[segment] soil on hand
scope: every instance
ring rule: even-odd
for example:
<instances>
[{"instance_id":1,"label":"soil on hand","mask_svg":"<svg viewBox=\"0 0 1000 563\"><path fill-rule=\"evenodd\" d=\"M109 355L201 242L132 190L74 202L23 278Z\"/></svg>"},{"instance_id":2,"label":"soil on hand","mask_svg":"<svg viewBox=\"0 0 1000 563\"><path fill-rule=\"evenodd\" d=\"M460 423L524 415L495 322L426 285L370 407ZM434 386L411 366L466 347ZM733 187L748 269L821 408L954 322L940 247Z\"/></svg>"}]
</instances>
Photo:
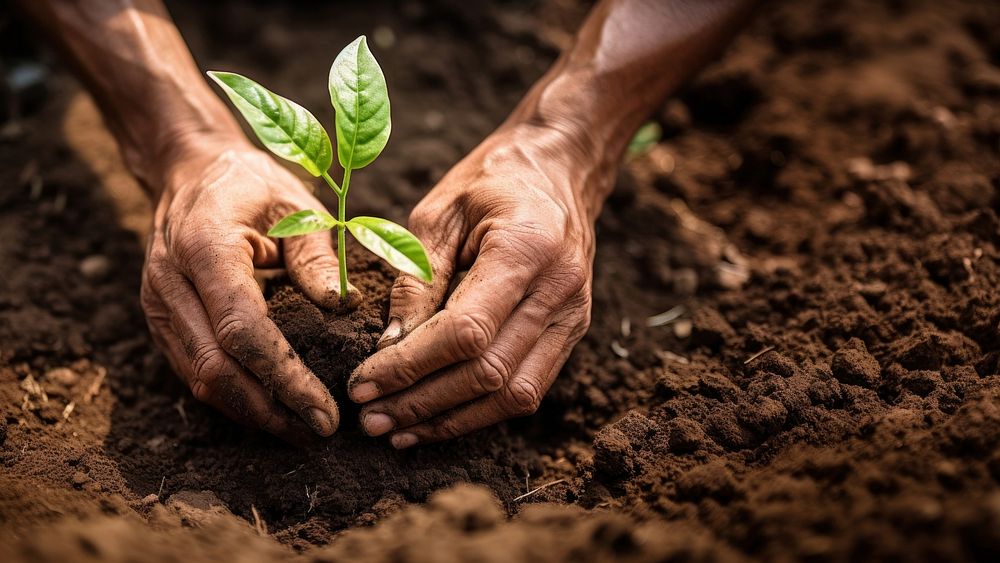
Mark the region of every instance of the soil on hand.
<instances>
[{"instance_id":1,"label":"soil on hand","mask_svg":"<svg viewBox=\"0 0 1000 563\"><path fill-rule=\"evenodd\" d=\"M361 434L342 384L350 369L371 352L382 329L392 270L351 244L352 279L370 298L346 318L316 307L280 277L268 289L271 315L309 366L336 392L343 430L314 449L299 450L235 425L193 400L151 344L138 301L144 230L149 211L121 171L113 144L63 70L47 79L48 98L0 132L0 523L0 557L12 561L85 559L174 561L509 560L995 560L1000 550L1000 265L1000 6L983 2L859 1L772 4L718 61L656 116L665 137L647 154L628 160L599 222L592 325L536 414L452 442L403 452ZM351 214L379 214L401 222L426 190L498 123L556 56L587 9L573 2L475 4L444 1L349 6L174 2L170 6L200 63L259 77L331 122L321 78L332 55L360 32L369 32L394 98L394 136L379 162L356 176Z\"/></svg>"}]
</instances>

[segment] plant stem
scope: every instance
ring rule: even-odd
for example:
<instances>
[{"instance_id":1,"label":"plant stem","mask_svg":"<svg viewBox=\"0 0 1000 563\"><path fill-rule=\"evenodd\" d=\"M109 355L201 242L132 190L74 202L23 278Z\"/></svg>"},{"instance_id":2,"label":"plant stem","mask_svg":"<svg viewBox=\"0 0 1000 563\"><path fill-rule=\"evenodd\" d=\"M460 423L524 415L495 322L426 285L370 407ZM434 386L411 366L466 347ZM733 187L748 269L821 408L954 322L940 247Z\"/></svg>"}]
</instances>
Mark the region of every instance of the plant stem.
<instances>
[{"instance_id":1,"label":"plant stem","mask_svg":"<svg viewBox=\"0 0 1000 563\"><path fill-rule=\"evenodd\" d=\"M326 182L333 190L339 196L342 190L338 184L330 177L328 173L324 172L321 176Z\"/></svg>"},{"instance_id":2,"label":"plant stem","mask_svg":"<svg viewBox=\"0 0 1000 563\"><path fill-rule=\"evenodd\" d=\"M348 295L348 286L346 252L346 197L349 185L350 177L350 170L346 169L344 174L343 183L343 187L337 185L327 172L321 176L335 192L338 199L338 207L337 242L340 294L341 300L346 302Z\"/></svg>"},{"instance_id":3,"label":"plant stem","mask_svg":"<svg viewBox=\"0 0 1000 563\"><path fill-rule=\"evenodd\" d=\"M338 193L338 258L340 281L341 299L346 302L348 286L347 271L346 248L346 198L349 188L351 171L349 167L345 169L340 193Z\"/></svg>"}]
</instances>

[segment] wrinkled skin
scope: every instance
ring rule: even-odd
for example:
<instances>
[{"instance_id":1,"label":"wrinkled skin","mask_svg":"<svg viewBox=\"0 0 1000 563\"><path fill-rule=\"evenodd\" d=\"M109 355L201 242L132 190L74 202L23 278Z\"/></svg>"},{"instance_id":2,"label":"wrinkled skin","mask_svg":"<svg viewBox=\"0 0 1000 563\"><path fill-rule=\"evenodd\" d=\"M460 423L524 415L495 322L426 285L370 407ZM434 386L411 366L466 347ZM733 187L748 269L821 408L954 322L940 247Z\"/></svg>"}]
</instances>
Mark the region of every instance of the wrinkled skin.
<instances>
[{"instance_id":1,"label":"wrinkled skin","mask_svg":"<svg viewBox=\"0 0 1000 563\"><path fill-rule=\"evenodd\" d=\"M236 421L265 430L292 442L301 442L310 435L309 428L323 437L334 433L339 423L338 409L326 387L308 370L267 315L267 306L254 276L254 268L286 266L291 276L315 302L332 307L339 303L337 263L329 231L283 241L265 237L266 230L285 214L302 209L323 209L305 185L267 155L241 141L225 140L200 146L197 157L186 158L169 175L158 205L143 272L141 302L154 338L197 399L218 408Z\"/></svg>"},{"instance_id":2,"label":"wrinkled skin","mask_svg":"<svg viewBox=\"0 0 1000 563\"><path fill-rule=\"evenodd\" d=\"M610 190L611 179L632 134L663 100L713 57L746 21L755 0L602 0L596 4L571 45L514 110L507 123L450 172L414 210L409 228L424 241L437 274L429 287L403 275L391 291L391 320L379 351L357 369L348 385L352 399L365 404L361 421L369 435L389 435L397 448L454 437L514 416L533 413L589 321L595 219ZM277 242L264 234L284 214L320 205L301 182L247 142L228 109L207 84L160 0L16 0L16 6L49 35L88 86L120 146L127 165L146 188L157 209L143 277L142 300L153 336L193 394L236 420L296 442L335 432L339 413L326 388L310 373L266 315L266 304L253 276L254 268L286 266L292 278L317 304L339 306L337 265L328 232Z\"/></svg>"},{"instance_id":3,"label":"wrinkled skin","mask_svg":"<svg viewBox=\"0 0 1000 563\"><path fill-rule=\"evenodd\" d=\"M366 403L361 415L364 428L372 436L392 431L391 442L397 449L455 437L511 417L533 414L589 322L594 248L593 220L582 200L583 186L574 184L575 175L557 160L544 155L565 151L567 140L555 130L521 125L499 131L454 168L412 211L409 227L427 246L436 277L429 287L412 276L402 275L391 290L390 323L377 352L357 369L348 385L351 398ZM458 272L469 270L446 300L446 293Z\"/></svg>"}]
</instances>

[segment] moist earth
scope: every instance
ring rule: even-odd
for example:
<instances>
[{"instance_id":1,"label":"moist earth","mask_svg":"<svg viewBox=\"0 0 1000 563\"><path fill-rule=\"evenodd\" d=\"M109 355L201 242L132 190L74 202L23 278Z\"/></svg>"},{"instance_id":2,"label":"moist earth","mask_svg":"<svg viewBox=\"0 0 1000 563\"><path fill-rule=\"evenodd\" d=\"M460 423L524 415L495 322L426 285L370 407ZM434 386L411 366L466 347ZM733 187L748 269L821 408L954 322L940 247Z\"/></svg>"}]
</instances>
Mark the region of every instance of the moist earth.
<instances>
[{"instance_id":1,"label":"moist earth","mask_svg":"<svg viewBox=\"0 0 1000 563\"><path fill-rule=\"evenodd\" d=\"M592 324L535 416L516 420L453 442L402 452L362 435L342 387L346 374L373 349L386 315L386 296L394 271L351 244L352 279L370 298L346 318L312 305L279 274L268 286L270 313L306 363L332 388L344 410L342 432L313 449L301 450L235 425L193 400L152 345L139 304L139 284L150 209L117 160L114 144L68 74L56 63L29 103L7 91L0 140L0 556L10 560L265 561L586 560L996 560L1000 551L1000 88L1000 9L990 2L817 1L769 4L723 56L655 116L664 136L649 152L627 160L599 222ZM355 178L350 212L399 220L444 173L498 123L563 48L588 8L573 1L486 3L414 2L335 7L311 3L173 2L169 5L201 65L254 75L331 121L322 79L332 55L360 32L369 33L389 81L394 103L394 135L381 159ZM0 20L3 66L50 57L29 51L32 42L6 12Z\"/></svg>"}]
</instances>

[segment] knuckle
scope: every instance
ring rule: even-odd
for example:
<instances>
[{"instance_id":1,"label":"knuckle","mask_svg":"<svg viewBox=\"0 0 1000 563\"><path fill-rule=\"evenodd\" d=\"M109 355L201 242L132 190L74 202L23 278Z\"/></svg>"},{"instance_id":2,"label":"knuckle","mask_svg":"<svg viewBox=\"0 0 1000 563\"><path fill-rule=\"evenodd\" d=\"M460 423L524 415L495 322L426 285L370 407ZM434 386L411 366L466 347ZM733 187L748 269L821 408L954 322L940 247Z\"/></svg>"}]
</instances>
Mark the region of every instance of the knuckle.
<instances>
[{"instance_id":1,"label":"knuckle","mask_svg":"<svg viewBox=\"0 0 1000 563\"><path fill-rule=\"evenodd\" d=\"M228 351L235 353L246 347L249 342L250 327L243 319L232 313L228 313L221 318L216 327L216 335L222 348Z\"/></svg>"},{"instance_id":2,"label":"knuckle","mask_svg":"<svg viewBox=\"0 0 1000 563\"><path fill-rule=\"evenodd\" d=\"M446 416L440 418L434 425L433 429L435 437L439 439L449 439L458 437L464 435L467 431L463 426L457 423L452 417Z\"/></svg>"},{"instance_id":3,"label":"knuckle","mask_svg":"<svg viewBox=\"0 0 1000 563\"><path fill-rule=\"evenodd\" d=\"M584 291L589 282L590 276L590 269L582 264L575 262L566 266L561 273L561 277L568 293L572 294Z\"/></svg>"},{"instance_id":4,"label":"knuckle","mask_svg":"<svg viewBox=\"0 0 1000 563\"><path fill-rule=\"evenodd\" d=\"M150 258L145 271L145 279L147 283L142 285L148 285L151 291L161 294L165 292L169 292L173 275L172 270L163 258Z\"/></svg>"},{"instance_id":5,"label":"knuckle","mask_svg":"<svg viewBox=\"0 0 1000 563\"><path fill-rule=\"evenodd\" d=\"M392 347L398 355L397 360L393 363L394 367L393 372L396 377L396 388L405 388L410 386L416 382L421 378L421 374L414 361L406 355L403 355L399 347Z\"/></svg>"},{"instance_id":6,"label":"knuckle","mask_svg":"<svg viewBox=\"0 0 1000 563\"><path fill-rule=\"evenodd\" d=\"M193 372L196 380L204 383L209 384L216 380L224 368L225 362L221 352L213 346L204 345L193 351L191 358Z\"/></svg>"},{"instance_id":7,"label":"knuckle","mask_svg":"<svg viewBox=\"0 0 1000 563\"><path fill-rule=\"evenodd\" d=\"M484 236L482 243L482 254L495 253L499 258L514 267L519 266L548 264L558 253L558 249L562 245L555 235L542 226L529 224L519 224L506 227L502 230L491 231Z\"/></svg>"},{"instance_id":8,"label":"knuckle","mask_svg":"<svg viewBox=\"0 0 1000 563\"><path fill-rule=\"evenodd\" d=\"M511 381L508 387L509 399L509 414L516 416L529 415L535 413L540 406L542 397L539 387L530 379L520 379Z\"/></svg>"},{"instance_id":9,"label":"knuckle","mask_svg":"<svg viewBox=\"0 0 1000 563\"><path fill-rule=\"evenodd\" d=\"M190 387L192 394L197 401L204 403L209 403L212 401L213 395L211 388L207 382L197 379L191 383Z\"/></svg>"},{"instance_id":10,"label":"knuckle","mask_svg":"<svg viewBox=\"0 0 1000 563\"><path fill-rule=\"evenodd\" d=\"M478 390L482 394L496 391L500 389L508 380L511 374L511 370L508 363L495 353L490 352L486 352L478 359L472 372L472 378L471 387Z\"/></svg>"},{"instance_id":11,"label":"knuckle","mask_svg":"<svg viewBox=\"0 0 1000 563\"><path fill-rule=\"evenodd\" d=\"M320 271L329 271L334 270L339 266L328 250L324 249L321 242L313 243L303 251L292 253L289 257L289 267L296 269Z\"/></svg>"},{"instance_id":12,"label":"knuckle","mask_svg":"<svg viewBox=\"0 0 1000 563\"><path fill-rule=\"evenodd\" d=\"M539 229L531 239L532 247L534 251L549 259L559 256L564 249L564 243L561 236L557 235L550 230L546 229Z\"/></svg>"},{"instance_id":13,"label":"knuckle","mask_svg":"<svg viewBox=\"0 0 1000 563\"><path fill-rule=\"evenodd\" d=\"M424 293L425 289L420 281L410 276L399 276L390 291L390 301L394 303L403 303L418 298Z\"/></svg>"},{"instance_id":14,"label":"knuckle","mask_svg":"<svg viewBox=\"0 0 1000 563\"><path fill-rule=\"evenodd\" d=\"M433 416L434 412L429 408L427 404L420 400L414 400L410 400L405 402L402 408L407 420L415 422L427 420Z\"/></svg>"},{"instance_id":15,"label":"knuckle","mask_svg":"<svg viewBox=\"0 0 1000 563\"><path fill-rule=\"evenodd\" d=\"M588 288L590 281L590 271L582 265L572 264L567 264L561 267L550 269L540 282L538 288L546 304L553 308L566 309L579 307L583 305L583 300L591 294Z\"/></svg>"},{"instance_id":16,"label":"knuckle","mask_svg":"<svg viewBox=\"0 0 1000 563\"><path fill-rule=\"evenodd\" d=\"M579 319L574 329L571 333L570 337L573 342L579 341L586 333L589 330L591 322L591 312L589 306Z\"/></svg>"},{"instance_id":17,"label":"knuckle","mask_svg":"<svg viewBox=\"0 0 1000 563\"><path fill-rule=\"evenodd\" d=\"M237 239L237 235L220 231L213 227L199 226L201 227L191 227L190 231L179 237L173 246L173 256L178 264L185 265L189 271L214 264L222 257L238 251L242 241Z\"/></svg>"},{"instance_id":18,"label":"knuckle","mask_svg":"<svg viewBox=\"0 0 1000 563\"><path fill-rule=\"evenodd\" d=\"M140 292L140 305L144 312L148 315L152 312L156 311L159 307L159 302L148 282L141 283Z\"/></svg>"},{"instance_id":19,"label":"knuckle","mask_svg":"<svg viewBox=\"0 0 1000 563\"><path fill-rule=\"evenodd\" d=\"M479 312L471 312L455 315L452 325L453 339L456 352L463 358L469 359L483 355L492 339L491 323L487 314Z\"/></svg>"}]
</instances>

